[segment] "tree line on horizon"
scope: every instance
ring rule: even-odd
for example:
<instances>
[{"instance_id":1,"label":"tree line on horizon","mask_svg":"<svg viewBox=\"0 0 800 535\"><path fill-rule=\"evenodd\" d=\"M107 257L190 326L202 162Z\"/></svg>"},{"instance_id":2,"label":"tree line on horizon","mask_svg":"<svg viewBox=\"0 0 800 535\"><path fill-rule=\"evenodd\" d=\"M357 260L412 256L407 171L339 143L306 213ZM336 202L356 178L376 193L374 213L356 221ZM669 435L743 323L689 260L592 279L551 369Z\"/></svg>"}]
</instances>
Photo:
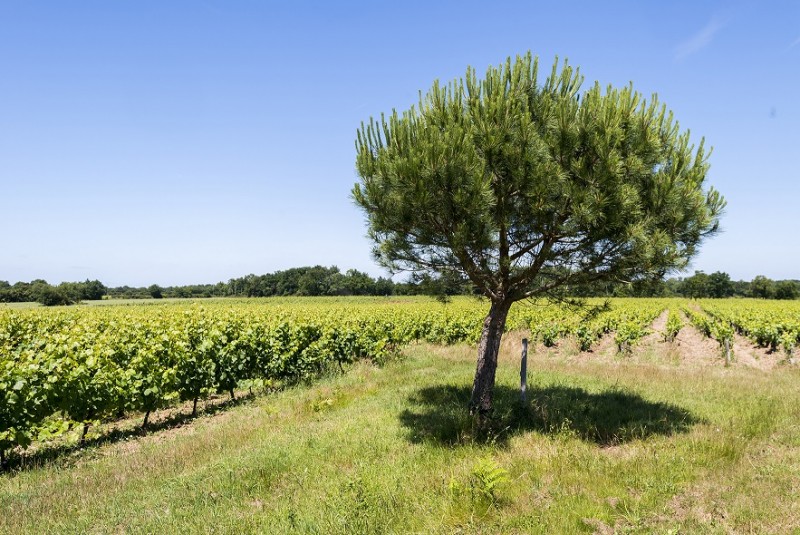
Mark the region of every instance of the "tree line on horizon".
<instances>
[{"instance_id":1,"label":"tree line on horizon","mask_svg":"<svg viewBox=\"0 0 800 535\"><path fill-rule=\"evenodd\" d=\"M800 295L800 280L773 280L760 274L750 281L732 280L729 274L721 271L707 274L703 271L697 271L691 276L613 285L601 288L599 292L592 292L592 296L643 297L673 297L700 298L754 298L788 300L795 299Z\"/></svg>"},{"instance_id":2,"label":"tree line on horizon","mask_svg":"<svg viewBox=\"0 0 800 535\"><path fill-rule=\"evenodd\" d=\"M69 282L53 285L42 279L12 284L6 281L0 281L0 302L38 302L45 305L66 305L82 301L106 299L146 299L179 298L300 296L338 296L359 295L374 296L421 294L425 284L409 283L397 283L385 277L373 278L366 273L351 269L343 273L335 266L327 267L319 266L294 268L261 275L251 274L215 284L201 284L170 286L151 285L146 287L134 287L130 286L108 287L99 281Z\"/></svg>"},{"instance_id":3,"label":"tree line on horizon","mask_svg":"<svg viewBox=\"0 0 800 535\"><path fill-rule=\"evenodd\" d=\"M0 302L37 302L46 306L67 305L84 301L106 299L150 299L173 298L313 296L368 296L423 295L440 296L471 295L476 293L470 282L455 274L445 274L437 278L426 276L411 278L403 282L396 282L389 278L381 277L373 278L368 274L351 268L343 273L336 266L326 267L320 265L294 268L261 275L251 274L215 284L202 284L164 287L154 284L147 287L108 287L98 280L79 282L63 282L54 286L41 279L13 284L0 280ZM663 297L714 298L743 297L773 299L796 299L800 294L800 280L773 280L760 275L749 281L733 281L727 273L718 271L708 274L698 270L692 276L644 282L601 284L568 292L577 297Z\"/></svg>"}]
</instances>

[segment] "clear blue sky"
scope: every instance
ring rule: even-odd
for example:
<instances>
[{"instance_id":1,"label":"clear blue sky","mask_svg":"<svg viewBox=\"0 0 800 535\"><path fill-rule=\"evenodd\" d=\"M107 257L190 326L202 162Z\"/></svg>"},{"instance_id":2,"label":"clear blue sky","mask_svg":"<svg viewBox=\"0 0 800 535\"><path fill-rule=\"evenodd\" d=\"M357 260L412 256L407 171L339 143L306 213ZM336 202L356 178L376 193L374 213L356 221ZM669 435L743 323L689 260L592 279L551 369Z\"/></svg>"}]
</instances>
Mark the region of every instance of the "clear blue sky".
<instances>
[{"instance_id":1,"label":"clear blue sky","mask_svg":"<svg viewBox=\"0 0 800 535\"><path fill-rule=\"evenodd\" d=\"M631 81L646 96L656 91L686 129L714 146L709 180L729 200L722 233L705 244L691 269L727 271L735 279L800 277L800 1L689 2L383 2L129 1L34 2L0 1L0 280L16 281L43 278L52 283L96 278L110 285L186 284L211 282L302 265L324 264L383 274L372 261L362 214L348 198L354 181L354 136L360 121L394 108L407 109L436 78L446 81L462 76L468 64L480 70L531 49L548 66L556 54L581 67L587 83L623 85Z\"/></svg>"}]
</instances>

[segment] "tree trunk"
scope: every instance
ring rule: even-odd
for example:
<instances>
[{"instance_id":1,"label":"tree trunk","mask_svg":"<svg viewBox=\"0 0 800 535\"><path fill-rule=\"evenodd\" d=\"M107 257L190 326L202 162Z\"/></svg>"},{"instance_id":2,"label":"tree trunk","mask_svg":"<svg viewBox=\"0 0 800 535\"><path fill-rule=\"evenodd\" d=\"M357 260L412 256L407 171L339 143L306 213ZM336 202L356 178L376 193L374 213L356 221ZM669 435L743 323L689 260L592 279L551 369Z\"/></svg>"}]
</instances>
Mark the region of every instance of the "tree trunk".
<instances>
[{"instance_id":1,"label":"tree trunk","mask_svg":"<svg viewBox=\"0 0 800 535\"><path fill-rule=\"evenodd\" d=\"M492 402L499 348L507 317L512 301L508 300L493 301L489 312L484 321L478 349L477 365L470 403L469 407L470 413L481 418L491 416Z\"/></svg>"},{"instance_id":2,"label":"tree trunk","mask_svg":"<svg viewBox=\"0 0 800 535\"><path fill-rule=\"evenodd\" d=\"M197 407L198 399L196 396L193 401L193 406L192 415L190 416L195 417L197 414Z\"/></svg>"},{"instance_id":3,"label":"tree trunk","mask_svg":"<svg viewBox=\"0 0 800 535\"><path fill-rule=\"evenodd\" d=\"M84 446L85 444L86 437L89 429L89 423L84 423L84 424L79 444L80 446Z\"/></svg>"}]
</instances>

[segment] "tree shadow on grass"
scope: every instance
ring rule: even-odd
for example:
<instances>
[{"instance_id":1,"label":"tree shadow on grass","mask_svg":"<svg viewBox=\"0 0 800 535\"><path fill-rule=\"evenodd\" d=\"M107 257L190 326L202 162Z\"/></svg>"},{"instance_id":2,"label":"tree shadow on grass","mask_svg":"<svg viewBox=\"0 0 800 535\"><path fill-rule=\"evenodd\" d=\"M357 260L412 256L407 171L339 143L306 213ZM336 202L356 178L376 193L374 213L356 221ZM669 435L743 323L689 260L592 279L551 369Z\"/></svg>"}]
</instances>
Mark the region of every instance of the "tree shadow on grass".
<instances>
[{"instance_id":1,"label":"tree shadow on grass","mask_svg":"<svg viewBox=\"0 0 800 535\"><path fill-rule=\"evenodd\" d=\"M687 432L693 425L702 421L683 408L667 403L649 401L636 394L615 388L598 393L590 393L580 388L557 385L529 388L527 404L521 405L519 390L501 385L496 386L494 392L495 414L488 425L477 427L467 410L471 390L469 386L439 385L419 389L408 398L413 408L404 410L398 418L408 431L408 439L414 443L431 443L447 446L481 443L505 446L513 435L532 431L548 435L566 434L601 446L611 446L659 435L664 436Z\"/></svg>"}]
</instances>

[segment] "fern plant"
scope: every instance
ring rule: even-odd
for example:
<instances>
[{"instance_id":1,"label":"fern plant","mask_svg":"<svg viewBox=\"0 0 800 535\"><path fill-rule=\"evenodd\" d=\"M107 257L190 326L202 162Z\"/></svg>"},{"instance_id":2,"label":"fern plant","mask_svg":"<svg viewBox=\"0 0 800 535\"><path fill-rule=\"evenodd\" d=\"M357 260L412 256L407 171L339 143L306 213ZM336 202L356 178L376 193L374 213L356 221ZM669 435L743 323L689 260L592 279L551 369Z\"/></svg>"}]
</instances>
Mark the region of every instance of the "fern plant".
<instances>
[{"instance_id":1,"label":"fern plant","mask_svg":"<svg viewBox=\"0 0 800 535\"><path fill-rule=\"evenodd\" d=\"M496 461L488 457L479 460L474 466L469 475L466 485L460 483L452 478L450 482L450 491L453 497L468 497L473 506L490 507L496 506L500 498L499 494L503 486L510 481L507 470L500 466Z\"/></svg>"}]
</instances>

